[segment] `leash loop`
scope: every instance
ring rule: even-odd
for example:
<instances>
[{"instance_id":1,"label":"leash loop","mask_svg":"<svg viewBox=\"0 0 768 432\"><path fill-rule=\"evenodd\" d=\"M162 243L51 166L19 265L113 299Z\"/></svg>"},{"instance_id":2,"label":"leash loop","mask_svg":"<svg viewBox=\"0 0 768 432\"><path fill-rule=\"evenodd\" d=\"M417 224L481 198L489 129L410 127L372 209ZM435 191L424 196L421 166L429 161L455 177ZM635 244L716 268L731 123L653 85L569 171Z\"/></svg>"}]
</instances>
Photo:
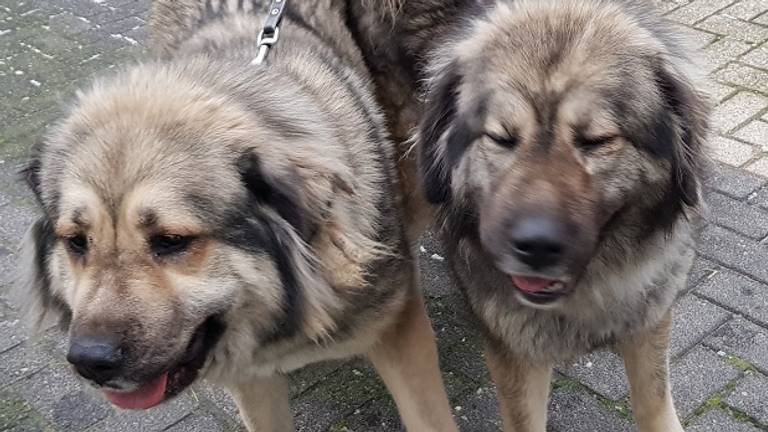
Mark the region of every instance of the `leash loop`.
<instances>
[{"instance_id":1,"label":"leash loop","mask_svg":"<svg viewBox=\"0 0 768 432\"><path fill-rule=\"evenodd\" d=\"M253 65L259 65L264 62L270 50L279 40L280 26L285 10L287 0L272 0L269 6L268 15L258 37L257 41L258 53L251 63Z\"/></svg>"}]
</instances>

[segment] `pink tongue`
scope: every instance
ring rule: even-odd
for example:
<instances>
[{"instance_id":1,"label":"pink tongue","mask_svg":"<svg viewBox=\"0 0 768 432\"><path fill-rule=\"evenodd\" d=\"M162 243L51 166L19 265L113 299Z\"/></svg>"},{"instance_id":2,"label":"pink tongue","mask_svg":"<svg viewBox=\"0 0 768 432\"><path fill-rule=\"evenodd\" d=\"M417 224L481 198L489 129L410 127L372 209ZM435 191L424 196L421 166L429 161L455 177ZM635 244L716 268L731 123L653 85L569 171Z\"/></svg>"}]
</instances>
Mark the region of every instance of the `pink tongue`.
<instances>
[{"instance_id":1,"label":"pink tongue","mask_svg":"<svg viewBox=\"0 0 768 432\"><path fill-rule=\"evenodd\" d=\"M513 276L512 278L513 282L517 287L523 291L530 293L535 293L543 291L555 281L547 279L531 277Z\"/></svg>"},{"instance_id":2,"label":"pink tongue","mask_svg":"<svg viewBox=\"0 0 768 432\"><path fill-rule=\"evenodd\" d=\"M145 384L135 391L128 393L118 393L106 391L104 392L107 399L113 404L120 408L125 409L140 410L150 408L159 404L164 400L168 378L168 373L166 372L158 378L150 382Z\"/></svg>"}]
</instances>

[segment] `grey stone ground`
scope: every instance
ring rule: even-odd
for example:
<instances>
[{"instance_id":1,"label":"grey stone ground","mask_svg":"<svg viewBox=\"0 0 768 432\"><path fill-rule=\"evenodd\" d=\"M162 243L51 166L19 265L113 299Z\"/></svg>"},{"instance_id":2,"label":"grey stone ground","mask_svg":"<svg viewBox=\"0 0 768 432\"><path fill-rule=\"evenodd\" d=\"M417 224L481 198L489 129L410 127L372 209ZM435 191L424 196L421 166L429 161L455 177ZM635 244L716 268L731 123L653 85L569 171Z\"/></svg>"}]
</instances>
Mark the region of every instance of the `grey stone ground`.
<instances>
[{"instance_id":1,"label":"grey stone ground","mask_svg":"<svg viewBox=\"0 0 768 432\"><path fill-rule=\"evenodd\" d=\"M712 143L716 163L707 184L712 223L703 230L699 258L691 276L690 289L679 301L674 331L672 373L678 408L690 432L768 432L768 202L768 0L657 0L667 14L698 41L705 54L704 66L712 73L711 91L719 104L714 114L715 132ZM88 82L92 75L141 57L145 53L147 3L143 0L0 0L0 285L7 285L15 260L14 249L35 212L29 194L13 178L19 162L76 89ZM229 431L241 429L234 407L223 392L202 385L155 411L140 415L117 412L81 387L65 366L62 336L53 333L28 341L12 306L0 300L0 431ZM494 392L481 358L479 338L464 326L461 303L448 282L436 246L427 240L422 251L430 311L438 334L445 378L462 431L497 431L499 423ZM292 382L298 430L307 431L392 431L400 428L391 400L368 366L359 361L345 364L323 364L299 373ZM613 354L597 353L560 367L550 408L552 431L621 431L633 429L620 360Z\"/></svg>"}]
</instances>

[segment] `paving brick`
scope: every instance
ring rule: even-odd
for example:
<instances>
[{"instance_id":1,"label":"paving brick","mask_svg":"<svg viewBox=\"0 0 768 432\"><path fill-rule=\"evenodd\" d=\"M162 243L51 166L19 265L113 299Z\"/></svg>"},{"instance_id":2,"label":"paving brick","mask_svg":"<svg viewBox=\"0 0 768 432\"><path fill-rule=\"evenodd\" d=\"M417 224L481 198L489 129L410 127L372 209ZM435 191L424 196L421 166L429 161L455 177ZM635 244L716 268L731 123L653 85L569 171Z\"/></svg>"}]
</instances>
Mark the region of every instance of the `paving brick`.
<instances>
[{"instance_id":1,"label":"paving brick","mask_svg":"<svg viewBox=\"0 0 768 432\"><path fill-rule=\"evenodd\" d=\"M730 228L757 240L765 238L768 233L768 213L758 208L718 193L712 193L707 195L707 202L709 206L709 211L707 215L707 220L725 227Z\"/></svg>"},{"instance_id":2,"label":"paving brick","mask_svg":"<svg viewBox=\"0 0 768 432\"><path fill-rule=\"evenodd\" d=\"M701 295L717 303L725 305L763 324L768 326L768 286L745 277L729 270L723 269L709 279L705 281L697 288L696 292Z\"/></svg>"},{"instance_id":3,"label":"paving brick","mask_svg":"<svg viewBox=\"0 0 768 432\"><path fill-rule=\"evenodd\" d=\"M724 164L714 164L706 169L705 178L705 185L730 196L740 199L744 199L766 184L768 180L747 172L733 168Z\"/></svg>"},{"instance_id":4,"label":"paving brick","mask_svg":"<svg viewBox=\"0 0 768 432\"><path fill-rule=\"evenodd\" d=\"M105 6L97 2L86 0L47 0L50 5L57 7L61 10L67 10L78 16L89 17L103 12L107 10Z\"/></svg>"},{"instance_id":5,"label":"paving brick","mask_svg":"<svg viewBox=\"0 0 768 432\"><path fill-rule=\"evenodd\" d=\"M768 98L753 93L745 92L741 92L716 107L712 117L713 126L722 131L729 131L740 125L757 114L768 106ZM717 150L716 142L711 145Z\"/></svg>"},{"instance_id":6,"label":"paving brick","mask_svg":"<svg viewBox=\"0 0 768 432\"><path fill-rule=\"evenodd\" d=\"M628 392L628 386L622 360L616 353L601 351L591 353L581 357L576 361L569 364L568 367L560 371L564 375L576 379L598 393L610 399L617 401L627 396Z\"/></svg>"},{"instance_id":7,"label":"paving brick","mask_svg":"<svg viewBox=\"0 0 768 432\"><path fill-rule=\"evenodd\" d=\"M768 260L768 249L765 245L757 244L747 238L711 224L702 231L699 247L699 252L706 257L710 258L717 262L721 262L738 270L751 275L761 281L768 281L768 269L765 265Z\"/></svg>"},{"instance_id":8,"label":"paving brick","mask_svg":"<svg viewBox=\"0 0 768 432\"><path fill-rule=\"evenodd\" d=\"M667 15L669 19L685 24L693 24L704 19L709 16L733 3L733 0L696 0L680 8Z\"/></svg>"},{"instance_id":9,"label":"paving brick","mask_svg":"<svg viewBox=\"0 0 768 432\"><path fill-rule=\"evenodd\" d=\"M752 20L753 22L768 26L768 12L766 12L757 17Z\"/></svg>"},{"instance_id":10,"label":"paving brick","mask_svg":"<svg viewBox=\"0 0 768 432\"><path fill-rule=\"evenodd\" d=\"M162 430L169 432L224 432L228 430L227 425L223 423L214 416L212 414L203 412L204 413L193 413L169 428ZM138 429L143 430L147 429Z\"/></svg>"},{"instance_id":11,"label":"paving brick","mask_svg":"<svg viewBox=\"0 0 768 432\"><path fill-rule=\"evenodd\" d=\"M108 410L111 414L108 418L97 426L94 431L108 432L125 430L140 431L161 431L177 423L194 411L198 406L197 402L190 392L187 391L170 401L165 402L149 411L130 411L118 410L113 408Z\"/></svg>"},{"instance_id":12,"label":"paving brick","mask_svg":"<svg viewBox=\"0 0 768 432\"><path fill-rule=\"evenodd\" d=\"M110 411L105 402L94 397L92 393L86 392L68 367L62 366L53 367L49 366L29 377L19 381L14 385L14 389L34 408L48 421L54 425L57 430L79 432L91 426L108 416Z\"/></svg>"},{"instance_id":13,"label":"paving brick","mask_svg":"<svg viewBox=\"0 0 768 432\"><path fill-rule=\"evenodd\" d=\"M764 209L768 209L768 189L762 189L749 195L748 202L751 204L756 205Z\"/></svg>"},{"instance_id":14,"label":"paving brick","mask_svg":"<svg viewBox=\"0 0 768 432\"><path fill-rule=\"evenodd\" d=\"M708 18L696 26L702 29L748 42L759 43L768 39L768 28L755 24L742 21L725 14L718 14Z\"/></svg>"},{"instance_id":15,"label":"paving brick","mask_svg":"<svg viewBox=\"0 0 768 432\"><path fill-rule=\"evenodd\" d=\"M768 93L768 72L745 65L736 63L732 63L713 74L718 80L729 84L748 88L749 89L759 91L764 93ZM765 101L762 106L765 107Z\"/></svg>"},{"instance_id":16,"label":"paving brick","mask_svg":"<svg viewBox=\"0 0 768 432\"><path fill-rule=\"evenodd\" d=\"M401 423L394 401L389 398L382 398L371 400L327 429L333 431L339 430L383 432L390 431L405 431L404 427Z\"/></svg>"},{"instance_id":17,"label":"paving brick","mask_svg":"<svg viewBox=\"0 0 768 432\"><path fill-rule=\"evenodd\" d=\"M0 191L3 191L0 195L0 206L17 202L19 198L31 198L32 195L27 186L20 178L18 172L21 168L22 164L17 161L0 159Z\"/></svg>"},{"instance_id":18,"label":"paving brick","mask_svg":"<svg viewBox=\"0 0 768 432\"><path fill-rule=\"evenodd\" d=\"M734 135L738 138L749 142L760 147L762 151L768 151L768 122L759 119L753 121L736 131Z\"/></svg>"},{"instance_id":19,"label":"paving brick","mask_svg":"<svg viewBox=\"0 0 768 432\"><path fill-rule=\"evenodd\" d=\"M758 151L752 146L727 138L718 136L711 139L710 144L710 153L713 158L721 162L734 166L741 166L751 159Z\"/></svg>"},{"instance_id":20,"label":"paving brick","mask_svg":"<svg viewBox=\"0 0 768 432\"><path fill-rule=\"evenodd\" d=\"M61 13L48 17L48 24L51 30L57 34L59 34L71 37L88 30L95 28L96 25L86 18L81 16L78 16L69 11L62 11Z\"/></svg>"},{"instance_id":21,"label":"paving brick","mask_svg":"<svg viewBox=\"0 0 768 432\"><path fill-rule=\"evenodd\" d=\"M730 321L722 326L714 332L706 339L705 344L712 348L738 357L751 363L760 370L764 375L768 370L768 330L758 326L742 318L738 318Z\"/></svg>"},{"instance_id":22,"label":"paving brick","mask_svg":"<svg viewBox=\"0 0 768 432\"><path fill-rule=\"evenodd\" d=\"M240 421L239 412L235 403L227 392L221 388L208 383L203 382L195 385L194 388L195 393L211 402L224 413L231 418Z\"/></svg>"},{"instance_id":23,"label":"paving brick","mask_svg":"<svg viewBox=\"0 0 768 432\"><path fill-rule=\"evenodd\" d=\"M51 430L50 426L36 414L32 408L17 394L3 391L5 392L0 392L0 431L11 432L34 432L47 431Z\"/></svg>"},{"instance_id":24,"label":"paving brick","mask_svg":"<svg viewBox=\"0 0 768 432\"><path fill-rule=\"evenodd\" d=\"M734 88L714 81L714 80L709 79L704 81L702 85L704 89L710 96L715 103L718 103L738 90Z\"/></svg>"},{"instance_id":25,"label":"paving brick","mask_svg":"<svg viewBox=\"0 0 768 432\"><path fill-rule=\"evenodd\" d=\"M135 2L135 1L119 7L112 7L108 6L105 11L95 15L91 18L93 22L102 26L107 26L112 23L131 17L142 17L146 11L146 2ZM132 7L128 6L130 5L135 5Z\"/></svg>"},{"instance_id":26,"label":"paving brick","mask_svg":"<svg viewBox=\"0 0 768 432\"><path fill-rule=\"evenodd\" d=\"M483 386L474 391L467 397L460 410L455 412L460 431L473 432L500 431L502 425L499 410L496 392L494 386Z\"/></svg>"},{"instance_id":27,"label":"paving brick","mask_svg":"<svg viewBox=\"0 0 768 432\"><path fill-rule=\"evenodd\" d=\"M23 342L26 338L26 330L20 320L16 317L9 316L7 317L0 317L0 353L7 351Z\"/></svg>"},{"instance_id":28,"label":"paving brick","mask_svg":"<svg viewBox=\"0 0 768 432\"><path fill-rule=\"evenodd\" d=\"M672 365L671 370L671 377L673 398L678 411L678 415L682 418L688 417L697 408L706 402L710 396L724 388L729 382L739 377L739 370L726 362L714 352L703 346L698 346Z\"/></svg>"},{"instance_id":29,"label":"paving brick","mask_svg":"<svg viewBox=\"0 0 768 432\"><path fill-rule=\"evenodd\" d=\"M766 398L768 395L768 377L759 374L753 373L746 375L744 379L740 382L734 390L725 400L727 404L743 412L763 424L768 425L768 404L766 404Z\"/></svg>"},{"instance_id":30,"label":"paving brick","mask_svg":"<svg viewBox=\"0 0 768 432\"><path fill-rule=\"evenodd\" d=\"M28 207L19 204L15 205L8 205L0 208L0 244L6 245L9 249L16 249L24 234L28 228L39 216L38 212Z\"/></svg>"},{"instance_id":31,"label":"paving brick","mask_svg":"<svg viewBox=\"0 0 768 432\"><path fill-rule=\"evenodd\" d=\"M455 290L452 283L448 283L445 277L448 273L448 269L441 246L437 240L430 234L426 234L422 239L419 251L419 259L421 262L422 272L422 285L425 286L425 294L435 296L442 296L450 294Z\"/></svg>"},{"instance_id":32,"label":"paving brick","mask_svg":"<svg viewBox=\"0 0 768 432\"><path fill-rule=\"evenodd\" d=\"M312 430L325 430L364 405L373 400L389 396L379 378L369 369L346 366L323 380L322 385L315 386L294 400L293 406L297 430L304 428L309 429L311 424Z\"/></svg>"},{"instance_id":33,"label":"paving brick","mask_svg":"<svg viewBox=\"0 0 768 432\"><path fill-rule=\"evenodd\" d=\"M766 10L766 6L764 0L741 0L724 10L722 13L742 20L748 21L758 16Z\"/></svg>"},{"instance_id":34,"label":"paving brick","mask_svg":"<svg viewBox=\"0 0 768 432\"><path fill-rule=\"evenodd\" d=\"M741 62L755 67L764 69L768 69L768 43L766 43L757 48L745 55L740 59Z\"/></svg>"},{"instance_id":35,"label":"paving brick","mask_svg":"<svg viewBox=\"0 0 768 432\"><path fill-rule=\"evenodd\" d=\"M50 355L31 344L26 342L0 354L0 389L16 381L27 377L39 371L50 363L52 359Z\"/></svg>"},{"instance_id":36,"label":"paving brick","mask_svg":"<svg viewBox=\"0 0 768 432\"><path fill-rule=\"evenodd\" d=\"M707 46L705 50L705 58L709 70L714 70L724 66L735 58L755 47L753 45L745 42L729 38L723 38Z\"/></svg>"},{"instance_id":37,"label":"paving brick","mask_svg":"<svg viewBox=\"0 0 768 432\"><path fill-rule=\"evenodd\" d=\"M731 314L727 311L711 303L691 295L687 295L678 301L674 308L670 347L670 356L674 359L696 345L710 333L727 321Z\"/></svg>"},{"instance_id":38,"label":"paving brick","mask_svg":"<svg viewBox=\"0 0 768 432\"><path fill-rule=\"evenodd\" d=\"M629 420L620 416L617 412L607 409L593 396L583 391L567 389L555 392L550 400L549 411L549 423L558 430L563 431L617 432L624 431L631 431L632 427Z\"/></svg>"},{"instance_id":39,"label":"paving brick","mask_svg":"<svg viewBox=\"0 0 768 432\"><path fill-rule=\"evenodd\" d=\"M712 276L716 272L720 270L721 266L713 262L697 256L689 273L688 280L689 287L695 286L703 280Z\"/></svg>"},{"instance_id":40,"label":"paving brick","mask_svg":"<svg viewBox=\"0 0 768 432\"><path fill-rule=\"evenodd\" d=\"M672 1L660 0L654 0L654 4L659 12L663 14L671 11L679 6L678 4Z\"/></svg>"},{"instance_id":41,"label":"paving brick","mask_svg":"<svg viewBox=\"0 0 768 432\"><path fill-rule=\"evenodd\" d=\"M762 158L756 160L745 167L748 171L764 177L768 177L768 158L764 157L760 157Z\"/></svg>"},{"instance_id":42,"label":"paving brick","mask_svg":"<svg viewBox=\"0 0 768 432\"><path fill-rule=\"evenodd\" d=\"M145 26L147 22L136 16L130 16L120 20L103 25L100 29L102 31L107 32L110 34L124 34L132 30Z\"/></svg>"},{"instance_id":43,"label":"paving brick","mask_svg":"<svg viewBox=\"0 0 768 432\"><path fill-rule=\"evenodd\" d=\"M686 25L681 25L674 25L674 29L686 38L686 39L695 44L694 46L698 48L703 48L718 39L718 35L698 29L692 28Z\"/></svg>"},{"instance_id":44,"label":"paving brick","mask_svg":"<svg viewBox=\"0 0 768 432\"><path fill-rule=\"evenodd\" d=\"M13 281L16 268L17 256L8 249L0 245L0 287L9 287Z\"/></svg>"},{"instance_id":45,"label":"paving brick","mask_svg":"<svg viewBox=\"0 0 768 432\"><path fill-rule=\"evenodd\" d=\"M748 423L741 422L728 415L725 411L717 409L708 412L704 415L694 420L686 430L689 432L761 432L759 429Z\"/></svg>"}]
</instances>

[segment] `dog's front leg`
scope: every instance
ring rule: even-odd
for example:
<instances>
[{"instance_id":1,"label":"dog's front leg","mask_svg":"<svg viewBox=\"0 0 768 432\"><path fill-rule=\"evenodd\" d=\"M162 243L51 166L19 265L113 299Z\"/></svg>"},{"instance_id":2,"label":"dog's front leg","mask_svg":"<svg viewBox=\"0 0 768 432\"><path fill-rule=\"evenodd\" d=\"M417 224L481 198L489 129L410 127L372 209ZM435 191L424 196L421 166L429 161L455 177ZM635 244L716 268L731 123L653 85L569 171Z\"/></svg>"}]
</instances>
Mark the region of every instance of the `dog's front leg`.
<instances>
[{"instance_id":1,"label":"dog's front leg","mask_svg":"<svg viewBox=\"0 0 768 432\"><path fill-rule=\"evenodd\" d=\"M228 388L239 409L242 418L249 432L293 432L293 426L292 413L290 407L288 383L286 376L277 374L270 377L253 377L233 385Z\"/></svg>"},{"instance_id":2,"label":"dog's front leg","mask_svg":"<svg viewBox=\"0 0 768 432\"><path fill-rule=\"evenodd\" d=\"M437 350L434 334L420 294L413 290L397 322L385 332L378 343L368 356L394 398L404 425L411 432L454 432L458 430L453 418L439 368Z\"/></svg>"},{"instance_id":3,"label":"dog's front leg","mask_svg":"<svg viewBox=\"0 0 768 432\"><path fill-rule=\"evenodd\" d=\"M520 358L509 352L503 347L490 343L486 353L488 366L493 380L497 388L498 398L505 432L545 432L547 420L547 411L552 372L552 365L545 362L541 363L536 363Z\"/></svg>"},{"instance_id":4,"label":"dog's front leg","mask_svg":"<svg viewBox=\"0 0 768 432\"><path fill-rule=\"evenodd\" d=\"M674 407L669 380L668 349L671 324L671 311L656 327L638 334L621 344L618 348L623 358L631 390L630 398L634 416L640 432L682 432L683 430Z\"/></svg>"}]
</instances>

